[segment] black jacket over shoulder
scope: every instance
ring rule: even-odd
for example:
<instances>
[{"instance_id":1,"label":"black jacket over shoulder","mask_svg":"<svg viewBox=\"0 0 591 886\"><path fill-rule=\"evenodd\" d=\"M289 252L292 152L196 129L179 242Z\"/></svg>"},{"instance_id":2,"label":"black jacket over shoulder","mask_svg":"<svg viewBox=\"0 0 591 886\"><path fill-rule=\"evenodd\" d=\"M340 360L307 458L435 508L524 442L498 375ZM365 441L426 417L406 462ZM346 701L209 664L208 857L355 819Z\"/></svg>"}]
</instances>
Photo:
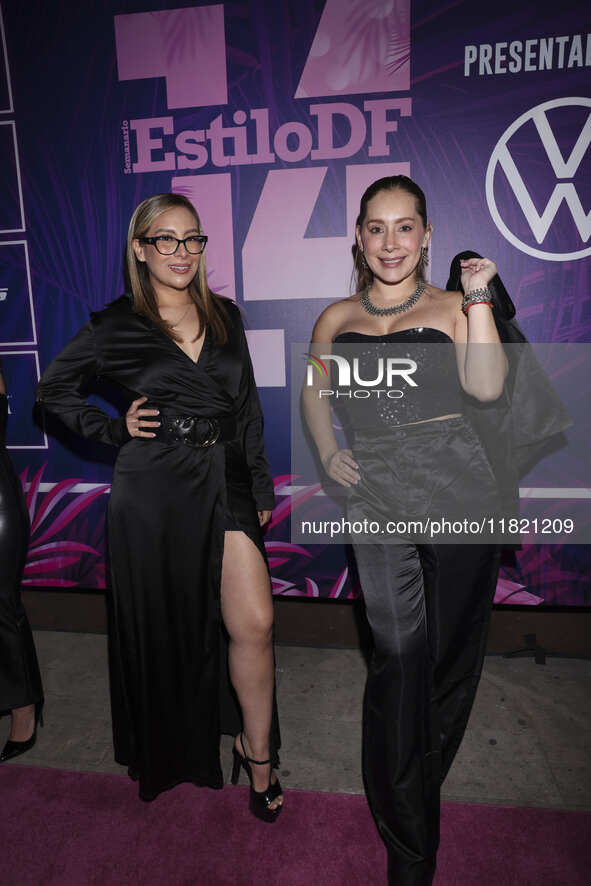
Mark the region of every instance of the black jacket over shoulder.
<instances>
[{"instance_id":1,"label":"black jacket over shoulder","mask_svg":"<svg viewBox=\"0 0 591 886\"><path fill-rule=\"evenodd\" d=\"M493 303L493 316L501 342L514 346L505 349L509 365L508 373L502 396L493 403L480 403L466 395L466 412L481 437L500 487L506 513L517 515L519 511L519 480L543 458L567 443L563 432L573 424L565 407L538 361L532 347L515 319L515 307L500 278L497 274L489 284ZM447 290L462 291L460 259L481 258L480 254L470 251L465 251L455 256L450 266L450 276L446 286Z\"/></svg>"}]
</instances>

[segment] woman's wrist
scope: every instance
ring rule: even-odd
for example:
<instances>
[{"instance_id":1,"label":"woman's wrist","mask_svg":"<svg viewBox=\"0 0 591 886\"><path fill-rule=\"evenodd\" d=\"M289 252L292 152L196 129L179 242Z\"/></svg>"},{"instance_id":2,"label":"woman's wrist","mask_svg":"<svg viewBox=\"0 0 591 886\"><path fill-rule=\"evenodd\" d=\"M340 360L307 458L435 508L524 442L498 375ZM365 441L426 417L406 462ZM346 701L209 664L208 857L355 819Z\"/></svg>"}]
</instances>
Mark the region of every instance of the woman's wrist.
<instances>
[{"instance_id":1,"label":"woman's wrist","mask_svg":"<svg viewBox=\"0 0 591 886\"><path fill-rule=\"evenodd\" d=\"M491 309L493 307L492 298L492 294L488 286L481 287L476 288L472 287L463 295L461 309L466 317L468 314L468 310L475 305L482 304L488 305Z\"/></svg>"},{"instance_id":2,"label":"woman's wrist","mask_svg":"<svg viewBox=\"0 0 591 886\"><path fill-rule=\"evenodd\" d=\"M481 305L487 306L492 309L493 307L492 302L484 301L477 301L479 302L474 302L467 304L465 308L462 309L466 316L468 316L468 311L473 307Z\"/></svg>"},{"instance_id":3,"label":"woman's wrist","mask_svg":"<svg viewBox=\"0 0 591 886\"><path fill-rule=\"evenodd\" d=\"M331 461L338 451L338 447L335 447L327 452L327 453L321 456L321 462L325 470L328 471Z\"/></svg>"}]
</instances>

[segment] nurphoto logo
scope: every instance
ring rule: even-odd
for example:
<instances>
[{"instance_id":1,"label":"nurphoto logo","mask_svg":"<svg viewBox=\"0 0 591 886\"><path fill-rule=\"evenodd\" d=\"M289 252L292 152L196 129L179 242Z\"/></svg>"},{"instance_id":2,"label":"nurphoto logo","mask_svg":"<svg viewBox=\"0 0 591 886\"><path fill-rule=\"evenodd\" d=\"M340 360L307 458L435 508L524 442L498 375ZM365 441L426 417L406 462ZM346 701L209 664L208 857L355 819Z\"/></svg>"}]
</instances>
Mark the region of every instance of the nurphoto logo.
<instances>
[{"instance_id":1,"label":"nurphoto logo","mask_svg":"<svg viewBox=\"0 0 591 886\"><path fill-rule=\"evenodd\" d=\"M418 387L418 383L412 376L418 369L417 362L409 358L381 357L377 358L369 378L362 378L358 356L351 359L335 354L325 354L317 355L307 352L305 356L307 361L306 374L306 386L311 387L315 385L314 371L329 384L332 378L326 363L332 362L334 389L319 389L318 394L320 400L324 397L366 399L370 397L398 399L404 397L404 391L394 388L394 381L404 382L411 387ZM366 361L363 368L367 370ZM358 385L357 389L351 385Z\"/></svg>"}]
</instances>

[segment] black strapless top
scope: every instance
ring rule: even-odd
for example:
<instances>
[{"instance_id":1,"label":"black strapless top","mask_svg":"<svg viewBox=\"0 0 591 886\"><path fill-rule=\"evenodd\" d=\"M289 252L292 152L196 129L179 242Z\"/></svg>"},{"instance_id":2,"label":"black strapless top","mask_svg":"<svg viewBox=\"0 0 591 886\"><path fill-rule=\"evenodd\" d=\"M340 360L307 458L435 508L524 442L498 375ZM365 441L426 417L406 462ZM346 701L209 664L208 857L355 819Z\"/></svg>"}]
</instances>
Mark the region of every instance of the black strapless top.
<instances>
[{"instance_id":1,"label":"black strapless top","mask_svg":"<svg viewBox=\"0 0 591 886\"><path fill-rule=\"evenodd\" d=\"M416 387L410 386L403 377L395 378L389 389L385 381L372 388L368 387L359 394L360 387L352 381L350 398L347 392L332 401L344 423L358 430L370 427L393 427L453 414L463 413L462 391L458 377L455 348L452 340L445 332L429 327L417 327L395 331L384 335L370 335L354 331L342 333L334 338L333 351L350 359L357 358L360 379L376 378L377 359L390 357L412 359L418 365L411 377L418 383Z\"/></svg>"}]
</instances>

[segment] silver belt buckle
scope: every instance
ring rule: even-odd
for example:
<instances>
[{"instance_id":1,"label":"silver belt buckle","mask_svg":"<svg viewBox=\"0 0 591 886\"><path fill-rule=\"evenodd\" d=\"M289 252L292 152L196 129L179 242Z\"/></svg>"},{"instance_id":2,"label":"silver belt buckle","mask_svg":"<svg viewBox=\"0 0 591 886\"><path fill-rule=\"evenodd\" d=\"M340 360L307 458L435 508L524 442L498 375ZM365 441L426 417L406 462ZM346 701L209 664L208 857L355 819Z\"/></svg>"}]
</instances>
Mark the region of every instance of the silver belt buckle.
<instances>
[{"instance_id":1,"label":"silver belt buckle","mask_svg":"<svg viewBox=\"0 0 591 886\"><path fill-rule=\"evenodd\" d=\"M203 421L207 421L208 425L208 431L204 440L196 444L198 446L202 448L210 447L216 443L221 433L221 427L219 421L214 418L204 418Z\"/></svg>"}]
</instances>

